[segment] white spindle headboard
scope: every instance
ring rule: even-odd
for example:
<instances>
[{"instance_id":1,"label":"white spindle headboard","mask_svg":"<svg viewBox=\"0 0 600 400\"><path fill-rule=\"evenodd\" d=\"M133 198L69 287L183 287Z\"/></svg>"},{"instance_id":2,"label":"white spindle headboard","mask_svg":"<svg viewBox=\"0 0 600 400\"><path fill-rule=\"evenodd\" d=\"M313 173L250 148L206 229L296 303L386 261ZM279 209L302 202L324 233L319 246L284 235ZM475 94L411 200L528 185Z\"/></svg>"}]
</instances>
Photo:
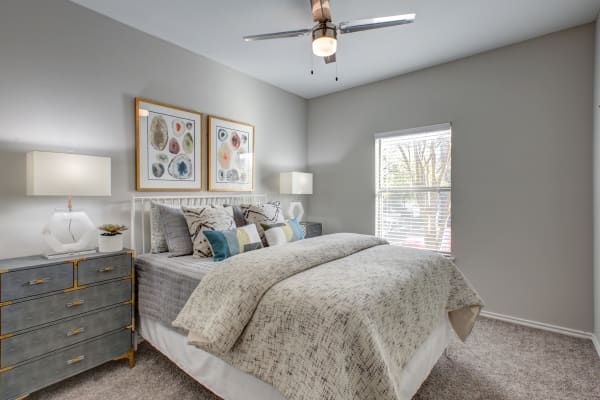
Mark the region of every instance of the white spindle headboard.
<instances>
[{"instance_id":1,"label":"white spindle headboard","mask_svg":"<svg viewBox=\"0 0 600 400\"><path fill-rule=\"evenodd\" d=\"M130 248L135 250L139 254L145 254L150 248L150 205L153 201L163 204L167 204L175 206L193 206L217 205L227 204L234 205L247 203L266 202L268 197L264 194L204 194L192 196L132 196L130 219Z\"/></svg>"}]
</instances>

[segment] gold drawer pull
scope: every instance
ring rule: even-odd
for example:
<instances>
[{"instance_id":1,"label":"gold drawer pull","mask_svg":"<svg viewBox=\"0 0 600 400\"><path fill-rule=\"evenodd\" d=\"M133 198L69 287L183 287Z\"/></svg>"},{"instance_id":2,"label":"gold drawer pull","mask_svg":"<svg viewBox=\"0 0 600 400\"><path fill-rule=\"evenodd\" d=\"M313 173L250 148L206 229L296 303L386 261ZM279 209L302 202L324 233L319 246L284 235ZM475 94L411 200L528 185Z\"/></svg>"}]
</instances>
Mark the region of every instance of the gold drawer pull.
<instances>
[{"instance_id":1,"label":"gold drawer pull","mask_svg":"<svg viewBox=\"0 0 600 400\"><path fill-rule=\"evenodd\" d=\"M97 270L97 272L104 273L109 272L114 270L114 267L107 266L102 268L101 268Z\"/></svg>"},{"instance_id":2,"label":"gold drawer pull","mask_svg":"<svg viewBox=\"0 0 600 400\"><path fill-rule=\"evenodd\" d=\"M66 336L70 337L71 336L75 336L81 333L85 332L85 328L83 327L79 327L81 328L76 328L71 330L67 332Z\"/></svg>"},{"instance_id":3,"label":"gold drawer pull","mask_svg":"<svg viewBox=\"0 0 600 400\"><path fill-rule=\"evenodd\" d=\"M85 302L86 301L82 299L80 300L76 300L72 302L66 304L66 307L69 308L76 306L79 306L84 304Z\"/></svg>"},{"instance_id":4,"label":"gold drawer pull","mask_svg":"<svg viewBox=\"0 0 600 400\"><path fill-rule=\"evenodd\" d=\"M80 356L74 358L67 361L67 365L71 365L76 364L86 359L84 355L80 355Z\"/></svg>"},{"instance_id":5,"label":"gold drawer pull","mask_svg":"<svg viewBox=\"0 0 600 400\"><path fill-rule=\"evenodd\" d=\"M48 282L51 279L46 277L47 278L40 278L32 280L26 283L27 286L31 286L43 284Z\"/></svg>"}]
</instances>

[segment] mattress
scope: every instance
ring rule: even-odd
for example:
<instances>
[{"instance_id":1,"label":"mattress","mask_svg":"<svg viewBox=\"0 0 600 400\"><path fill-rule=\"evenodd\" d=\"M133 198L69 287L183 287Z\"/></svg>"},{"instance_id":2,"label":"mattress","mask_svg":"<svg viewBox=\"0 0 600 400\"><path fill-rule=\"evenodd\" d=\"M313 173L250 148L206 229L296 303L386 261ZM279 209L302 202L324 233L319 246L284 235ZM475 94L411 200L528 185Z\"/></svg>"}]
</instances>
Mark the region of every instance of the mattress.
<instances>
[{"instance_id":1,"label":"mattress","mask_svg":"<svg viewBox=\"0 0 600 400\"><path fill-rule=\"evenodd\" d=\"M171 323L176 317L202 278L215 266L215 262L210 258L201 259L190 256L170 257L170 253L161 253L157 254L146 254L138 256L135 260L136 272L138 317L149 317L171 327Z\"/></svg>"}]
</instances>

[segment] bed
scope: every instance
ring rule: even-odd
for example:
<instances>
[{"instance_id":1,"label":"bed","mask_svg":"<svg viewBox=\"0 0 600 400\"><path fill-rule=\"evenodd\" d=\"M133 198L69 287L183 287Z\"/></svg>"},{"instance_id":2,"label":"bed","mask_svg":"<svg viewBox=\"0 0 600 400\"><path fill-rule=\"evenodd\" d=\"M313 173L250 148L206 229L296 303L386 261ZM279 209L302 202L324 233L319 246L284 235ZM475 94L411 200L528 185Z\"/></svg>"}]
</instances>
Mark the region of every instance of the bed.
<instances>
[{"instance_id":1,"label":"bed","mask_svg":"<svg viewBox=\"0 0 600 400\"><path fill-rule=\"evenodd\" d=\"M360 235L337 236L308 239L286 250L273 248L248 253L248 257L237 256L240 261L220 263L217 270L214 262L189 256L170 258L168 253L146 254L146 234L142 228L137 248L141 248L136 261L138 284L138 334L192 377L219 396L227 400L333 398L411 399L428 375L448 344L452 324L459 334L466 337L482 303L476 293L466 286L458 289L466 291L458 301L465 305L459 313L450 313L452 322L446 309L427 307L428 318L421 318L422 311L415 312L412 321L403 321L404 325L418 325L410 335L392 321L392 332L405 332L408 351L382 351L390 342L401 348L405 339L370 333L361 337L381 339L381 343L364 345L355 340L349 349L331 352L323 361L317 354L325 354L318 344L307 341L294 342L303 334L278 331L287 316L302 313L309 301L301 308L293 304L282 308L286 297L313 279L327 281L327 275L357 268L347 280L361 273L360 269L372 259L396 257L420 258L422 265L432 262L429 254L408 252L403 255L373 238ZM132 227L142 227L147 213L145 203L167 198L146 198L134 198L132 208ZM245 201L259 201L265 198L221 196L201 199L202 203L232 204ZM310 288L292 303L298 303L319 297L327 284L319 283ZM334 337L328 347L333 348L352 334L336 335L325 330L325 337ZM348 359L378 346L377 354L369 354L358 361ZM281 275L276 281L261 286L261 272L264 276ZM344 315L351 321L365 322L364 314L359 319L351 309ZM199 197L177 198L180 203L198 202ZM301 323L303 317L295 316L285 326ZM435 288L415 286L421 292L436 292ZM369 299L379 291L365 290L365 298ZM292 265L293 272L288 274L289 268L277 269L282 265ZM418 304L424 300L413 300L412 308L421 308ZM432 275L421 278L423 282L437 279ZM321 327L310 327L309 337ZM345 356L328 364L338 353ZM327 254L322 261L323 255L308 256L322 251ZM443 295L449 295L455 288L449 288ZM373 324L370 329L377 331L378 324ZM240 308L240 304L249 304L247 309ZM240 297L229 305L227 300ZM342 291L341 296L349 295L349 291ZM327 329L338 330L333 324ZM411 273L425 269L415 268ZM137 239L133 233L132 244ZM241 292L234 289L246 287ZM389 314L387 308L381 315Z\"/></svg>"}]
</instances>

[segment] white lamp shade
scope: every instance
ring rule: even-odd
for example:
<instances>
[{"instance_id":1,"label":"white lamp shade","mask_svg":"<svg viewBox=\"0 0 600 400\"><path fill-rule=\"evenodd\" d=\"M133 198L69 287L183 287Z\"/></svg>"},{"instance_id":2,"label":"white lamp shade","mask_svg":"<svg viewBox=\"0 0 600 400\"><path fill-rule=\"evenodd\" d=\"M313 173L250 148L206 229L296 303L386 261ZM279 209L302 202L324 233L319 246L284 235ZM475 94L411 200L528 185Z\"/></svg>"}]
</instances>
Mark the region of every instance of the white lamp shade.
<instances>
[{"instance_id":1,"label":"white lamp shade","mask_svg":"<svg viewBox=\"0 0 600 400\"><path fill-rule=\"evenodd\" d=\"M313 173L291 172L286 173L280 173L280 193L283 194L306 195L313 194Z\"/></svg>"},{"instance_id":2,"label":"white lamp shade","mask_svg":"<svg viewBox=\"0 0 600 400\"><path fill-rule=\"evenodd\" d=\"M59 153L32 151L27 154L27 195L34 196L111 196L111 161L110 157L104 157Z\"/></svg>"}]
</instances>

